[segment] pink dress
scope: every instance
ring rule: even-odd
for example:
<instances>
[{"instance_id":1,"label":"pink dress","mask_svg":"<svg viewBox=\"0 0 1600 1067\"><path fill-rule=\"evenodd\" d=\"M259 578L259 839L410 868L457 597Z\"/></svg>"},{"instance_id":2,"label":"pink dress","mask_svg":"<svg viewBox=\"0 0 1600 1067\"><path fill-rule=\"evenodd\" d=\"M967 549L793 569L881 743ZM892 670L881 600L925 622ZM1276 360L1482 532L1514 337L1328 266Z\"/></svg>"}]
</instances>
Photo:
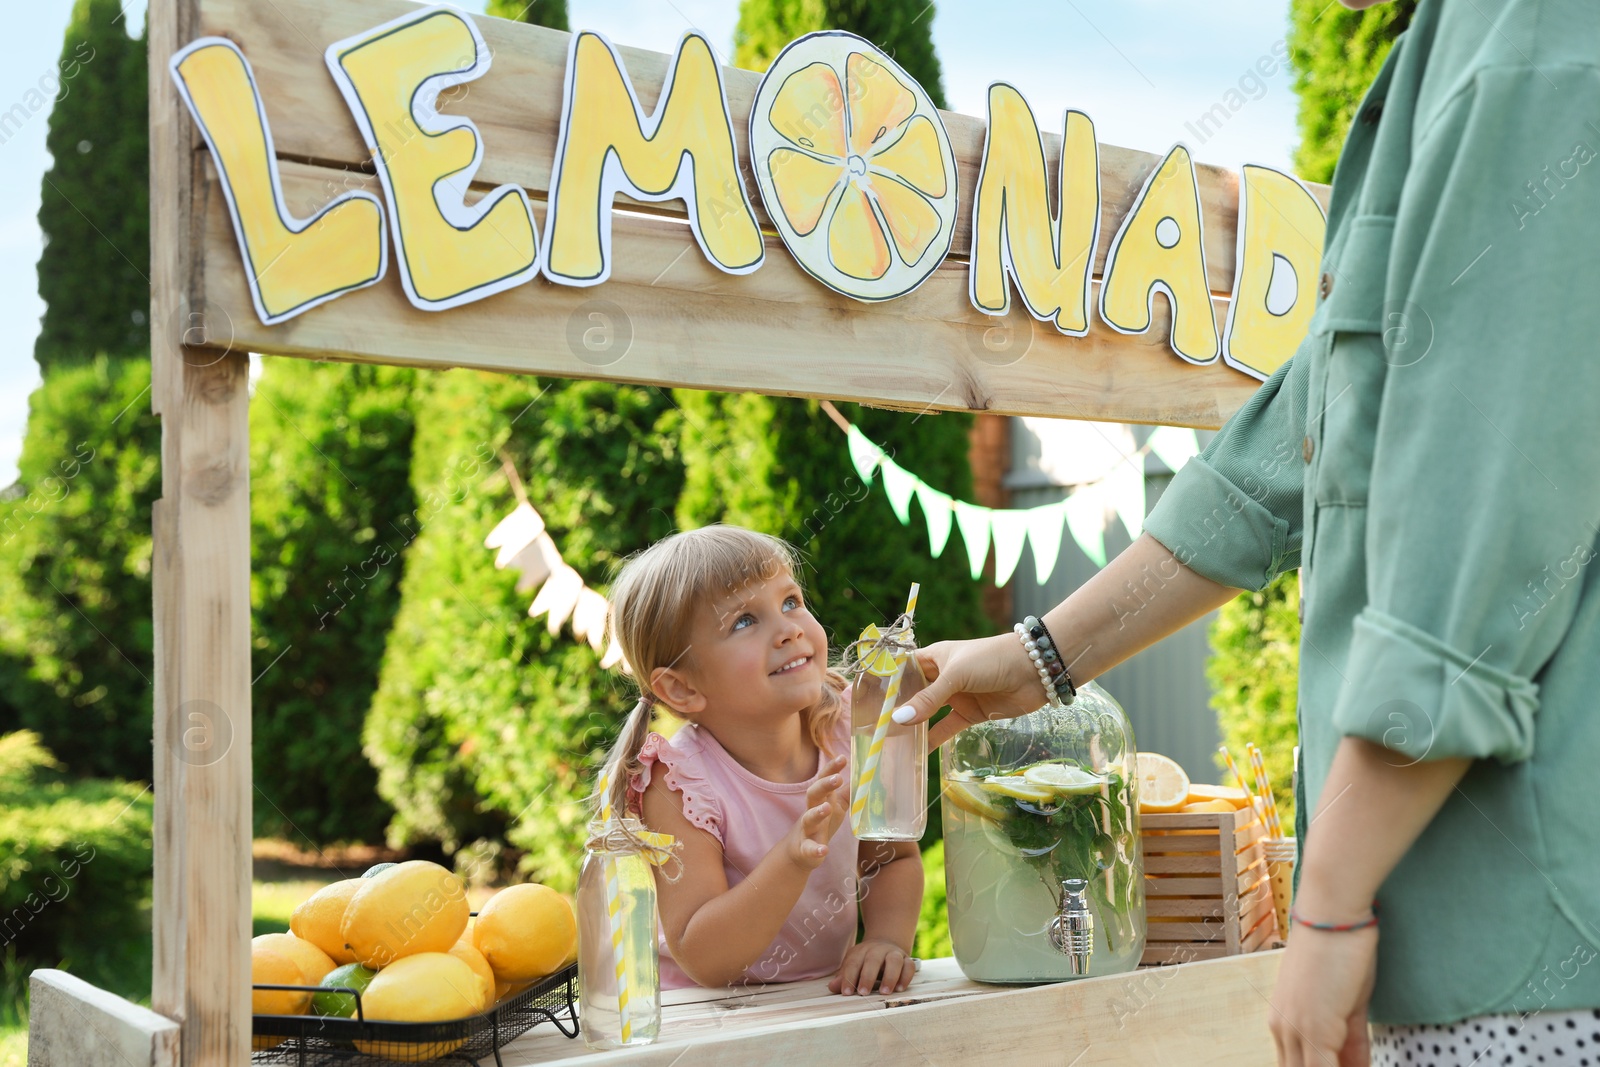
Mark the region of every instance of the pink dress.
<instances>
[{"instance_id":1,"label":"pink dress","mask_svg":"<svg viewBox=\"0 0 1600 1067\"><path fill-rule=\"evenodd\" d=\"M758 777L739 764L708 731L688 722L670 740L651 732L639 756L646 769L630 783L635 806L658 765L668 787L682 794L683 813L690 823L710 833L722 845L724 870L729 888L741 883L804 813L807 787L817 778L817 771L803 783L774 783ZM847 817L829 842L829 853L823 865L810 874L807 884L783 928L761 957L744 972L742 982L759 983L792 981L833 975L857 934L857 845ZM663 933L660 943L662 989L692 987L697 984L673 961ZM833 743L835 753L848 752L850 722L848 690L844 692L845 707ZM827 757L819 755L818 771Z\"/></svg>"}]
</instances>

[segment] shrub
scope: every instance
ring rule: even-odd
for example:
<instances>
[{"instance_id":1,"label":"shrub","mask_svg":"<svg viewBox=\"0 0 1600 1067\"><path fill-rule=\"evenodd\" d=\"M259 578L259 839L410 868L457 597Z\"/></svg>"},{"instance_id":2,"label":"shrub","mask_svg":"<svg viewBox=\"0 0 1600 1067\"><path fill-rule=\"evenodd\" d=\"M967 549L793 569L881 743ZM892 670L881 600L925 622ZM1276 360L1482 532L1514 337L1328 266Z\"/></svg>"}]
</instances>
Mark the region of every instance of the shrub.
<instances>
[{"instance_id":1,"label":"shrub","mask_svg":"<svg viewBox=\"0 0 1600 1067\"><path fill-rule=\"evenodd\" d=\"M35 966L68 969L96 985L132 999L148 997L150 976L150 930L147 913L151 874L153 802L147 789L131 783L93 779L66 780L59 772L59 765L33 732L21 731L0 736L0 954L5 955L8 984L24 980ZM0 1000L15 1006L22 991L12 988L0 990Z\"/></svg>"}]
</instances>

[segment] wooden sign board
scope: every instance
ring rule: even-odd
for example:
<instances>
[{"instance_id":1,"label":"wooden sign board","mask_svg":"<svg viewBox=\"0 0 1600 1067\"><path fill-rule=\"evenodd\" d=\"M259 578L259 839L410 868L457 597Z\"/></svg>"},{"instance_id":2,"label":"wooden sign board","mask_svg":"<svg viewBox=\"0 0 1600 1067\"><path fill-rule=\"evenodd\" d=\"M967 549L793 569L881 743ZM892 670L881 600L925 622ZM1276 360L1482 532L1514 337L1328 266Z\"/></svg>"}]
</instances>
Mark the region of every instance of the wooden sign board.
<instances>
[{"instance_id":1,"label":"wooden sign board","mask_svg":"<svg viewBox=\"0 0 1600 1067\"><path fill-rule=\"evenodd\" d=\"M1327 192L1261 167L1234 172L1192 163L1181 146L1159 155L1096 144L1087 115L1068 113L1061 136L1040 131L1020 94L992 86L989 121L933 110L924 93L868 42L802 38L780 56L781 80L716 66L688 35L675 56L609 46L601 39L435 9L436 25L470 43L465 56L422 46L362 65L376 28L429 13L401 0L150 0L152 408L162 419L163 494L153 507L155 842L153 1010L181 1027L147 1042L149 1063L242 1067L250 1058L251 722L247 353L523 373L850 400L914 410L961 410L1218 427L1288 355L1311 301ZM595 130L638 116L634 152L677 64L695 90L676 135L728 142L695 162L697 176L727 173L706 199L693 186L652 184L650 160L618 177L596 153ZM64 986L61 1004L35 1021L53 1035L106 1005ZM453 247L451 233L493 210L510 249ZM457 184L422 185L408 150L455 153ZM441 73L451 92L422 126L404 95ZM613 103L575 120L567 107L574 85L607 86ZM489 259L510 264L484 287L460 284ZM336 201L344 242L310 228ZM1259 1026L1225 1038L1260 1055ZM210 63L174 71L211 37ZM1159 1050L1183 1034L1132 1034Z\"/></svg>"},{"instance_id":2,"label":"wooden sign board","mask_svg":"<svg viewBox=\"0 0 1600 1067\"><path fill-rule=\"evenodd\" d=\"M363 51L417 28L428 12L397 0L326 4L314 0L204 0L192 38L223 37L248 61L279 169L283 215L306 221L339 195L360 195L346 207L386 233L386 278L268 326L253 301L246 264L279 283L291 269L241 247L217 161L199 152L184 272L196 322L209 345L286 355L489 370L851 400L914 410L945 409L1217 427L1294 347L1273 342L1246 365L1218 357L1229 334L1228 295L1243 284L1265 291L1270 271L1238 278L1240 175L1191 162L1182 146L1164 156L1096 144L1086 116L1068 115L1068 149L1007 85L991 91L992 123L951 112L912 117L947 145L955 185L936 205L948 215L938 241L916 264L920 284L890 299L894 286L862 283L863 300L829 287L821 229L843 230L800 209L771 208L786 156L825 170L827 145L796 152L777 118L801 78L769 79L752 149L752 110L763 80L754 72L722 68L720 80L740 183L723 182L723 212L748 215L763 247L754 267L714 263L690 216L695 200L604 196L598 209L611 238L604 283L572 277L551 252L551 178L562 162L578 173L596 111L582 113L563 142L563 100L611 73L596 35L581 35L599 60L584 59L569 34L497 19L449 15L479 37L472 69L447 80L437 111L417 126L383 102L416 86L384 83L357 65ZM439 183L439 199L468 214L513 191L526 198L541 262L489 297L428 306L411 279L429 247L414 195L407 215L407 168L443 127L467 119L478 142L476 167ZM1094 249L1080 288L1092 309L1074 326L1009 295L1029 252L1049 254L1053 224L1066 260L1075 224ZM678 56L609 48L648 127L668 76L703 39L687 36ZM1158 263L1135 264L1136 215L1169 226L1188 212L1189 285ZM1311 307L1326 189L1298 187L1306 225L1277 228L1298 246L1298 321ZM463 66L464 29L413 44L402 79ZM520 207L508 201L477 225L500 253L527 240ZM1120 245L1128 262L1123 285L1104 287L1108 253ZM862 92L839 57L836 88L853 108ZM560 214L593 213L593 190L577 188ZM372 141L391 162L388 200L373 167ZM811 262L796 261L797 225L810 225ZM973 253L990 258L984 311ZM802 62L831 42L805 39L791 46ZM706 103L677 77L679 110ZM714 182L714 159L695 159L696 181ZM222 92L191 70L197 94ZM975 246L973 208L988 205ZM1170 321L1175 301L1188 312L1189 326ZM431 40L433 67L415 62ZM583 228L563 218L561 240ZM234 214L261 213L260 198ZM715 107L696 121L716 127ZM198 121L208 104L189 99ZM1268 268L1287 259L1260 253Z\"/></svg>"}]
</instances>

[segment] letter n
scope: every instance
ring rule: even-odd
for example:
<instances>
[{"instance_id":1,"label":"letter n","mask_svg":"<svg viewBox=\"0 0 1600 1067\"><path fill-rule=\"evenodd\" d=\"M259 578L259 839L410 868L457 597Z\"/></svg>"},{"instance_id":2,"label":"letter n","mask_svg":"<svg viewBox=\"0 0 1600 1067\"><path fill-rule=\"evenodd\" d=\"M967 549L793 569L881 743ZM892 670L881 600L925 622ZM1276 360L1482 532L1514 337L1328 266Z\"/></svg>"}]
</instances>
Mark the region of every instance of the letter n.
<instances>
[{"instance_id":1,"label":"letter n","mask_svg":"<svg viewBox=\"0 0 1600 1067\"><path fill-rule=\"evenodd\" d=\"M1087 334L1091 269L1098 235L1100 208L1097 144L1092 121L1080 111L1066 112L1057 192L1058 212L1052 212L1043 141L1029 104L1013 86L997 82L989 88L989 121L973 216L969 293L973 306L989 315L1004 315L1009 311L1010 293L1006 278L1009 273L1031 315L1044 322L1053 319L1058 332L1075 336Z\"/></svg>"}]
</instances>

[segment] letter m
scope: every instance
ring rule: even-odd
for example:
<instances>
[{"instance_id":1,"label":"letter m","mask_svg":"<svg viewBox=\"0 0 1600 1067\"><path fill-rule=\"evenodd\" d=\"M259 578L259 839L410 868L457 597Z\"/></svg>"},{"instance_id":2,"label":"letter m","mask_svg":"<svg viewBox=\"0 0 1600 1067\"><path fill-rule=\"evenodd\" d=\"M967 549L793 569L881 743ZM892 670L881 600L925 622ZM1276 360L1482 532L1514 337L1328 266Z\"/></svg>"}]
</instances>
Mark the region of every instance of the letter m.
<instances>
[{"instance_id":1,"label":"letter m","mask_svg":"<svg viewBox=\"0 0 1600 1067\"><path fill-rule=\"evenodd\" d=\"M733 132L717 62L708 40L696 33L686 34L669 70L655 115L644 115L618 55L602 37L582 31L571 39L561 129L551 181L550 208L545 237L545 272L555 282L578 286L596 285L610 275L611 196L619 190L641 200L685 199L695 237L709 260L725 272L740 274L756 269L764 259L764 243L739 174Z\"/></svg>"}]
</instances>

